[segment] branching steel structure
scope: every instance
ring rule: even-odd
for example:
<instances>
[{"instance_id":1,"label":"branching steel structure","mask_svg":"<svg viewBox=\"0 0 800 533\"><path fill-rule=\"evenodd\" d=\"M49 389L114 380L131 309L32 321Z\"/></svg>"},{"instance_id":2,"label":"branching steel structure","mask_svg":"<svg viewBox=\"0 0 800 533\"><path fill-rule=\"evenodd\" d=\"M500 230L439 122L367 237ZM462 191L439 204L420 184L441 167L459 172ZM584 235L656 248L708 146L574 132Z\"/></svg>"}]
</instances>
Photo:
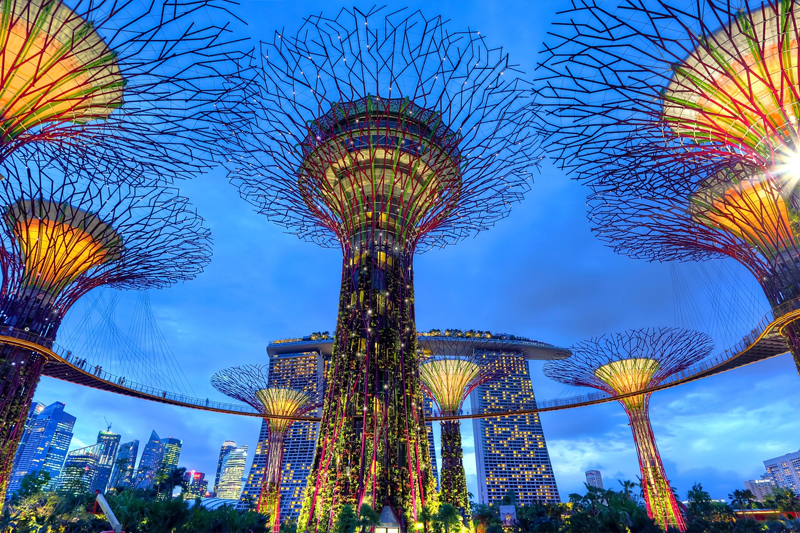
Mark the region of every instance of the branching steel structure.
<instances>
[{"instance_id":1,"label":"branching steel structure","mask_svg":"<svg viewBox=\"0 0 800 533\"><path fill-rule=\"evenodd\" d=\"M461 408L468 395L477 387L491 380L500 378L503 374L503 367L493 363L497 353L503 351L503 346L498 342L497 351L493 352L490 347L486 346L487 340L478 338L472 343L469 338L454 338L451 342L440 342L440 353L423 353L419 371L422 387L435 402L443 416L455 416L461 414ZM440 471L440 498L442 502L448 503L461 510L468 524L471 520L469 493L467 489L460 430L461 424L459 420L448 420L441 423L441 453L442 463ZM474 348L477 343L481 343L483 350L478 351Z\"/></svg>"},{"instance_id":2,"label":"branching steel structure","mask_svg":"<svg viewBox=\"0 0 800 533\"><path fill-rule=\"evenodd\" d=\"M563 34L549 48L542 69L542 102L549 114L550 147L565 167L592 187L590 216L596 233L622 254L650 260L702 260L725 256L738 260L754 274L778 317L796 308L800 290L800 123L800 57L798 53L800 6L795 0L749 3L712 1L677 7L674 2L627 0L616 10L591 2L578 2L567 14L571 22L562 24ZM800 324L791 324L784 329L800 372Z\"/></svg>"},{"instance_id":3,"label":"branching steel structure","mask_svg":"<svg viewBox=\"0 0 800 533\"><path fill-rule=\"evenodd\" d=\"M6 170L16 170L16 174L3 176L0 185L1 230L0 265L2 272L2 290L0 294L0 319L3 325L28 332L52 344L65 312L83 295L98 286L139 290L164 287L196 276L210 259L209 231L202 227L202 219L189 209L188 202L173 189L141 187L135 188L122 184L111 188L81 176L67 175L30 164L26 167L6 165ZM0 347L0 498L5 492L16 447L20 438L33 394L46 361L42 354L8 345Z\"/></svg>"},{"instance_id":4,"label":"branching steel structure","mask_svg":"<svg viewBox=\"0 0 800 533\"><path fill-rule=\"evenodd\" d=\"M501 49L489 48L478 31L450 32L441 17L425 18L421 13L341 10L335 17L310 16L296 33L280 32L260 49L262 63L250 93L243 95L241 116L255 118L229 134L237 143L230 157L231 177L244 197L269 218L306 239L325 245L340 245L344 257L336 344L318 444L300 522L301 529L328 530L343 504L391 505L406 530L435 487L426 440L416 345L412 259L415 252L449 244L487 228L507 213L529 187L529 169L539 161L538 141L532 126L535 115L528 98L529 89Z\"/></svg>"},{"instance_id":5,"label":"branching steel structure","mask_svg":"<svg viewBox=\"0 0 800 533\"><path fill-rule=\"evenodd\" d=\"M610 394L626 394L646 389L655 385L708 356L713 348L713 341L703 333L677 328L653 328L606 335L580 343L572 348L573 356L567 359L548 361L544 367L545 375L557 381L570 385L596 388ZM686 526L664 470L652 430L649 417L649 405L650 393L629 396L619 401L623 406L628 416L636 445L641 473L642 488L649 516L665 529L671 526L685 532Z\"/></svg>"},{"instance_id":6,"label":"branching steel structure","mask_svg":"<svg viewBox=\"0 0 800 533\"><path fill-rule=\"evenodd\" d=\"M284 444L287 432L293 421L288 419L270 418L269 415L290 416L301 416L319 407L322 403L323 391L322 382L318 383L315 393L289 388L268 387L268 365L245 365L219 371L211 379L212 384L217 390L230 397L248 404L263 415L267 422L269 433L267 455L267 460L256 510L261 513L269 513L269 523L273 532L277 533L280 528L280 489Z\"/></svg>"},{"instance_id":7,"label":"branching steel structure","mask_svg":"<svg viewBox=\"0 0 800 533\"><path fill-rule=\"evenodd\" d=\"M224 93L224 78L237 54L232 46L238 38L230 37L227 23L218 21L228 19L226 0L168 0L159 3L146 0L79 0L68 5L61 0L3 0L0 4L0 163L13 154L25 162L43 150L51 158L67 161L82 158L82 165L91 165L107 179L165 179L195 175L209 164L216 141L212 125L227 118L217 111L216 103Z\"/></svg>"}]
</instances>

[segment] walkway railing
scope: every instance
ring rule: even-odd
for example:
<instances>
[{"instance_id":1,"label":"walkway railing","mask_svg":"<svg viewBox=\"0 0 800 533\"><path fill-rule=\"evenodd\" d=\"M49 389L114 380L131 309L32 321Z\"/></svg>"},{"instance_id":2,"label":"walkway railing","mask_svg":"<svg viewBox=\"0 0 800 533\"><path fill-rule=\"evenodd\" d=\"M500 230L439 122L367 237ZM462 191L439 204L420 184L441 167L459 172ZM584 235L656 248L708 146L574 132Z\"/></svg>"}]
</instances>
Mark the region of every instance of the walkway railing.
<instances>
[{"instance_id":1,"label":"walkway railing","mask_svg":"<svg viewBox=\"0 0 800 533\"><path fill-rule=\"evenodd\" d=\"M793 313L800 318L800 298L782 304L763 317L755 328L732 347L712 358L703 361L662 381L657 385L643 391L622 395L612 395L600 392L566 398L539 401L534 408L514 411L490 412L452 416L432 416L428 420L442 420L488 418L531 414L613 401L640 394L653 392L672 387L710 375L742 366L748 362L723 367L729 363L734 362L769 335L777 335L780 327L796 318L788 314ZM70 370L95 381L88 386L117 393L180 406L231 414L260 417L260 413L246 405L224 403L185 395L130 381L124 377L115 375L103 370L99 365L95 366L53 342L36 334L3 325L0 329L0 344L12 344L36 351L49 359L48 364L60 364L69 366ZM274 417L285 419L318 422L319 417ZM65 376L53 375L57 379L76 382L76 378L65 372ZM763 359L786 353L783 346L775 352L767 354ZM22 343L13 342L9 339L19 339ZM45 366L46 374L50 374Z\"/></svg>"}]
</instances>

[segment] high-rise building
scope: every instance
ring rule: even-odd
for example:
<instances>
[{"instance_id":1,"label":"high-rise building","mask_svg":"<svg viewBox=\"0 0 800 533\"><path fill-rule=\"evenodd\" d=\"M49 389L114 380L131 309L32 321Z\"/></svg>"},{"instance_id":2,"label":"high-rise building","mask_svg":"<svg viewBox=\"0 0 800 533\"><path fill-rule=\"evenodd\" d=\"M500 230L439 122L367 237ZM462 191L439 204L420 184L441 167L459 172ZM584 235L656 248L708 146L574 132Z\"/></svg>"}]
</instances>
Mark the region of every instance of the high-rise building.
<instances>
[{"instance_id":1,"label":"high-rise building","mask_svg":"<svg viewBox=\"0 0 800 533\"><path fill-rule=\"evenodd\" d=\"M183 499L188 500L192 500L196 498L203 498L207 492L208 484L204 473L192 470L185 473L184 478L186 485L183 490L182 495Z\"/></svg>"},{"instance_id":2,"label":"high-rise building","mask_svg":"<svg viewBox=\"0 0 800 533\"><path fill-rule=\"evenodd\" d=\"M236 441L225 441L221 446L215 478L214 485L214 491L216 492L219 486L220 478L221 471L224 458L229 452L236 448ZM264 425L262 420L262 430L263 432Z\"/></svg>"},{"instance_id":3,"label":"high-rise building","mask_svg":"<svg viewBox=\"0 0 800 533\"><path fill-rule=\"evenodd\" d=\"M163 457L161 463L161 469L166 472L177 468L182 448L182 440L169 437L163 441Z\"/></svg>"},{"instance_id":4,"label":"high-rise building","mask_svg":"<svg viewBox=\"0 0 800 533\"><path fill-rule=\"evenodd\" d=\"M765 468L770 478L776 486L793 490L796 493L800 492L800 451L798 451L764 461Z\"/></svg>"},{"instance_id":5,"label":"high-rise building","mask_svg":"<svg viewBox=\"0 0 800 533\"><path fill-rule=\"evenodd\" d=\"M109 431L99 431L97 439L97 444L102 446L100 457L98 463L96 477L91 488L92 492L98 490L103 494L108 489L109 481L117 455L121 437L120 435Z\"/></svg>"},{"instance_id":6,"label":"high-rise building","mask_svg":"<svg viewBox=\"0 0 800 533\"><path fill-rule=\"evenodd\" d=\"M80 494L91 491L99 472L99 462L105 446L101 443L71 451L67 456L64 466L57 482L57 491L72 494Z\"/></svg>"},{"instance_id":7,"label":"high-rise building","mask_svg":"<svg viewBox=\"0 0 800 533\"><path fill-rule=\"evenodd\" d=\"M147 443L144 448L137 471L134 483L135 488L145 489L152 486L159 469L161 468L164 454L164 444L158 435L155 430L153 430Z\"/></svg>"},{"instance_id":8,"label":"high-rise building","mask_svg":"<svg viewBox=\"0 0 800 533\"><path fill-rule=\"evenodd\" d=\"M129 488L133 483L135 471L135 465L138 453L139 440L135 439L133 441L121 444L119 448L112 475L109 485L109 489L119 486Z\"/></svg>"},{"instance_id":9,"label":"high-rise building","mask_svg":"<svg viewBox=\"0 0 800 533\"><path fill-rule=\"evenodd\" d=\"M224 456L220 477L219 487L215 487L216 497L221 499L238 500L242 492L243 480L244 473L247 463L247 446L242 446L232 450Z\"/></svg>"},{"instance_id":10,"label":"high-rise building","mask_svg":"<svg viewBox=\"0 0 800 533\"><path fill-rule=\"evenodd\" d=\"M424 412L426 419L427 434L429 453L432 465L432 471L437 483L437 490L440 490L439 475L437 465L433 427L433 425L430 419L434 412L434 401L429 397L427 393L423 391L423 400Z\"/></svg>"},{"instance_id":11,"label":"high-rise building","mask_svg":"<svg viewBox=\"0 0 800 533\"><path fill-rule=\"evenodd\" d=\"M601 473L599 470L589 470L585 472L586 482L588 486L597 488L604 489Z\"/></svg>"},{"instance_id":12,"label":"high-rise building","mask_svg":"<svg viewBox=\"0 0 800 533\"><path fill-rule=\"evenodd\" d=\"M47 472L51 478L51 487L55 486L55 482L61 473L73 435L73 430L76 418L64 411L65 404L56 402L46 407L40 403L32 404L24 429L20 444L17 449L13 470L10 479L7 493L9 496L19 490L19 483L24 476L31 472Z\"/></svg>"},{"instance_id":13,"label":"high-rise building","mask_svg":"<svg viewBox=\"0 0 800 533\"><path fill-rule=\"evenodd\" d=\"M538 413L498 418L475 419L473 423L478 480L478 499L481 504L488 504L499 501L510 490L514 492L518 503L528 505L534 502L557 503L560 499L541 424ZM505 378L497 381L491 381L477 388L472 394L471 404L474 413L511 411L536 408L536 404L528 362L514 352L497 356L493 364L502 365Z\"/></svg>"},{"instance_id":14,"label":"high-rise building","mask_svg":"<svg viewBox=\"0 0 800 533\"><path fill-rule=\"evenodd\" d=\"M775 485L768 473L764 474L761 479L753 480L745 480L744 485L746 490L750 490L758 501L763 502L772 492L772 490Z\"/></svg>"},{"instance_id":15,"label":"high-rise building","mask_svg":"<svg viewBox=\"0 0 800 533\"><path fill-rule=\"evenodd\" d=\"M317 338L307 337L290 341L275 341L267 347L269 359L269 387L284 387L313 392L324 377L327 363L330 359L333 342L331 338ZM297 421L291 425L286 436L283 455L281 478L280 516L282 520L296 519L302 506L303 497L315 450L319 423ZM266 422L262 421L258 443L245 487L242 493L242 499L251 497L254 501L258 499L267 458L267 448L268 428ZM319 416L319 411L308 416Z\"/></svg>"}]
</instances>

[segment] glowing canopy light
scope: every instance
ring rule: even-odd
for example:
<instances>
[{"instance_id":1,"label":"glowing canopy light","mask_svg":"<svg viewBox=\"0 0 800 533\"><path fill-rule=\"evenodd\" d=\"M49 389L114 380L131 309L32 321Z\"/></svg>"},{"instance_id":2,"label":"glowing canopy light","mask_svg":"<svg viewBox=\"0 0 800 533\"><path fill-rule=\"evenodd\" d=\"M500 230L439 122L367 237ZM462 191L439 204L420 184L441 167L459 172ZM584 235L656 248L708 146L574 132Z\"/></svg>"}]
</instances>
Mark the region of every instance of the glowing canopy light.
<instances>
[{"instance_id":1,"label":"glowing canopy light","mask_svg":"<svg viewBox=\"0 0 800 533\"><path fill-rule=\"evenodd\" d=\"M41 200L23 200L7 207L4 219L15 235L24 263L23 284L29 288L36 288L51 293L56 293L93 267L118 258L121 250L121 238L112 228L93 215L69 205Z\"/></svg>"},{"instance_id":2,"label":"glowing canopy light","mask_svg":"<svg viewBox=\"0 0 800 533\"><path fill-rule=\"evenodd\" d=\"M311 403L311 398L304 392L297 390L285 388L265 388L255 392L256 396L263 406L263 412L268 415L289 416L294 416ZM287 430L293 421L274 418L269 419L271 431L276 431Z\"/></svg>"},{"instance_id":3,"label":"glowing canopy light","mask_svg":"<svg viewBox=\"0 0 800 533\"><path fill-rule=\"evenodd\" d=\"M613 361L597 368L594 373L596 377L606 383L618 394L627 394L644 390L652 383L653 377L661 365L656 359L642 358L633 358ZM622 400L628 408L636 406L641 406L645 399L643 395L629 397Z\"/></svg>"},{"instance_id":4,"label":"glowing canopy light","mask_svg":"<svg viewBox=\"0 0 800 533\"><path fill-rule=\"evenodd\" d=\"M664 121L679 135L691 136L698 141L719 141L740 146L770 160L787 145L791 153L797 149L797 122L800 111L800 94L798 90L798 49L796 16L800 13L800 7L794 2L770 2L745 14L741 12L736 21L709 36L700 38L700 44L684 61L673 66L675 77L664 93Z\"/></svg>"},{"instance_id":5,"label":"glowing canopy light","mask_svg":"<svg viewBox=\"0 0 800 533\"><path fill-rule=\"evenodd\" d=\"M796 247L798 243L797 233L792 224L792 219L797 217L797 211L791 204L791 197L794 193L792 184L787 184L781 189L774 179L767 178L761 173L748 179L738 179L736 174L748 172L740 168L733 170L726 170L705 181L691 198L690 213L702 224L728 232L752 245L766 258L773 259L782 251Z\"/></svg>"},{"instance_id":6,"label":"glowing canopy light","mask_svg":"<svg viewBox=\"0 0 800 533\"><path fill-rule=\"evenodd\" d=\"M311 132L301 145L304 158L299 184L304 196L312 209L321 207L333 215L334 225L331 229L345 239L351 239L365 226L374 225L394 235L401 243L416 233L415 228L431 215L430 211L438 204L455 200L460 181L458 137L442 124L440 115L415 105L406 99L384 99L368 96L363 99L335 104L329 113L311 122Z\"/></svg>"},{"instance_id":7,"label":"glowing canopy light","mask_svg":"<svg viewBox=\"0 0 800 533\"><path fill-rule=\"evenodd\" d=\"M481 366L468 360L456 358L446 358L431 361L420 365L420 377L425 387L438 404L443 413L456 414L460 408L462 403L470 391L470 383L481 375Z\"/></svg>"},{"instance_id":8,"label":"glowing canopy light","mask_svg":"<svg viewBox=\"0 0 800 533\"><path fill-rule=\"evenodd\" d=\"M122 90L124 82L116 61L116 55L108 48L89 22L84 20L58 0L3 0L0 4L0 39L2 43L0 70L0 142L7 142L23 132L49 122L70 122L79 124L107 118L113 110L122 104Z\"/></svg>"}]
</instances>

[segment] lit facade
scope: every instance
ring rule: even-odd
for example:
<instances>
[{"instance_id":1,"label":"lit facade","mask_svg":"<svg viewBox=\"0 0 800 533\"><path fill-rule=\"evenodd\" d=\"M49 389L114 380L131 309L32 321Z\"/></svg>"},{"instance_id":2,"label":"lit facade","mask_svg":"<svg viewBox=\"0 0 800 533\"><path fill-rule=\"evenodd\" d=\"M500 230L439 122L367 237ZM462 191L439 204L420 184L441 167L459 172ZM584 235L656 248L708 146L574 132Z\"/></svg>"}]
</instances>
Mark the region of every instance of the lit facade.
<instances>
[{"instance_id":1,"label":"lit facade","mask_svg":"<svg viewBox=\"0 0 800 533\"><path fill-rule=\"evenodd\" d=\"M598 470L589 470L585 472L586 485L600 489L604 489L604 487L601 472Z\"/></svg>"},{"instance_id":2,"label":"lit facade","mask_svg":"<svg viewBox=\"0 0 800 533\"><path fill-rule=\"evenodd\" d=\"M164 440L164 450L160 468L167 472L177 468L182 448L182 440L169 437Z\"/></svg>"},{"instance_id":3,"label":"lit facade","mask_svg":"<svg viewBox=\"0 0 800 533\"><path fill-rule=\"evenodd\" d=\"M135 438L134 440L120 445L118 451L117 458L114 463L114 467L111 480L109 484L109 489L117 487L130 487L133 483L135 472L135 466L138 453L139 441Z\"/></svg>"},{"instance_id":4,"label":"lit facade","mask_svg":"<svg viewBox=\"0 0 800 533\"><path fill-rule=\"evenodd\" d=\"M774 482L769 474L764 474L761 479L749 480L744 481L744 486L746 490L750 490L755 497L757 501L762 502L766 499L766 497L772 494L773 487L776 487Z\"/></svg>"},{"instance_id":5,"label":"lit facade","mask_svg":"<svg viewBox=\"0 0 800 533\"><path fill-rule=\"evenodd\" d=\"M161 466L164 453L164 443L154 429L145 446L137 469L137 473L134 482L134 488L145 489L149 488L153 485L157 473Z\"/></svg>"},{"instance_id":6,"label":"lit facade","mask_svg":"<svg viewBox=\"0 0 800 533\"><path fill-rule=\"evenodd\" d=\"M101 451L97 467L98 472L91 488L92 491L98 490L104 494L109 487L109 483L113 468L116 460L121 437L120 435L106 431L99 431L97 439L97 444L101 446Z\"/></svg>"},{"instance_id":7,"label":"lit facade","mask_svg":"<svg viewBox=\"0 0 800 533\"><path fill-rule=\"evenodd\" d=\"M324 379L324 373L332 345L332 340L313 340L309 337L292 343L281 342L271 343L267 348L269 359L269 387L289 387L311 393L315 391L317 384ZM294 422L289 428L285 441L281 468L280 515L282 520L297 519L302 507L303 493L309 476L317 438L319 424L310 422ZM242 499L249 497L257 502L261 489L261 485L267 462L268 425L265 419L262 423L258 442L246 484L242 494Z\"/></svg>"},{"instance_id":8,"label":"lit facade","mask_svg":"<svg viewBox=\"0 0 800 533\"><path fill-rule=\"evenodd\" d=\"M46 407L41 403L32 404L21 441L16 453L14 465L9 485L8 494L15 493L19 488L19 483L24 476L31 472L45 471L51 476L51 486L55 485L56 480L61 473L73 435L73 430L76 418L64 411L65 404L56 402Z\"/></svg>"},{"instance_id":9,"label":"lit facade","mask_svg":"<svg viewBox=\"0 0 800 533\"><path fill-rule=\"evenodd\" d=\"M800 493L800 451L798 451L764 461L764 465L768 475L775 486L792 490L796 493Z\"/></svg>"},{"instance_id":10,"label":"lit facade","mask_svg":"<svg viewBox=\"0 0 800 533\"><path fill-rule=\"evenodd\" d=\"M198 498L203 498L207 492L208 486L208 482L205 478L205 474L201 472L197 472L193 470L185 473L184 478L186 485L183 490L181 495L184 500L192 500Z\"/></svg>"},{"instance_id":11,"label":"lit facade","mask_svg":"<svg viewBox=\"0 0 800 533\"><path fill-rule=\"evenodd\" d=\"M548 451L543 429L538 414L497 418L475 419L473 425L478 481L478 503L489 504L499 501L509 490L513 490L520 504L528 505L534 502L558 503L560 498ZM505 379L487 383L478 387L471 396L472 412L487 412L510 411L536 408L536 402L527 361L515 353L499 354L493 363L502 366Z\"/></svg>"},{"instance_id":12,"label":"lit facade","mask_svg":"<svg viewBox=\"0 0 800 533\"><path fill-rule=\"evenodd\" d=\"M64 466L57 482L57 491L75 495L89 492L95 483L99 471L98 467L100 458L103 452L104 444L96 444L71 451L67 456Z\"/></svg>"},{"instance_id":13,"label":"lit facade","mask_svg":"<svg viewBox=\"0 0 800 533\"><path fill-rule=\"evenodd\" d=\"M221 447L215 476L214 487L215 492L219 484L220 477L224 458L229 452L237 447L236 442L234 441L224 441Z\"/></svg>"},{"instance_id":14,"label":"lit facade","mask_svg":"<svg viewBox=\"0 0 800 533\"><path fill-rule=\"evenodd\" d=\"M224 456L220 477L219 487L215 488L216 497L221 499L238 500L241 494L243 482L242 481L247 462L247 454L248 446L236 447Z\"/></svg>"}]
</instances>

